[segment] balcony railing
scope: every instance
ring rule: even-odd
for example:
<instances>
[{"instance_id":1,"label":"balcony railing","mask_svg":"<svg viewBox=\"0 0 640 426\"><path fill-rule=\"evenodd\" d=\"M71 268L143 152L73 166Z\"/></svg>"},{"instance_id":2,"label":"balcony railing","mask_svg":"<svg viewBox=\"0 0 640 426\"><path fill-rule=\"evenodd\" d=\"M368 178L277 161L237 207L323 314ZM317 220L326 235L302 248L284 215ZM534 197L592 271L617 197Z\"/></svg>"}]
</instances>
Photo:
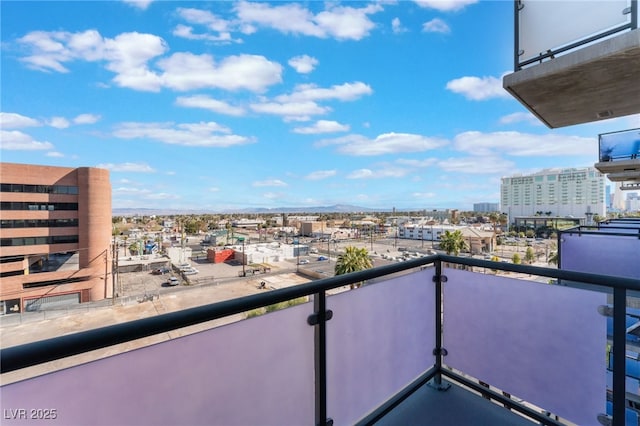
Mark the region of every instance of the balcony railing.
<instances>
[{"instance_id":1,"label":"balcony railing","mask_svg":"<svg viewBox=\"0 0 640 426\"><path fill-rule=\"evenodd\" d=\"M442 255L435 255L314 282L5 349L0 352L1 370L3 374L298 298L309 296L310 302L2 386L3 424L36 422L47 415L52 424L278 424L372 424L386 419L428 383L438 395L451 384L473 391L536 422L553 425L564 422L626 424L625 351L626 337L626 292L640 291L640 280ZM522 274L549 278L558 284L513 278ZM330 294L334 289L365 282L361 288ZM612 367L611 384L607 387L607 366ZM607 321L613 321L611 336L607 337ZM487 410L497 407L488 401ZM605 415L609 403L611 416Z\"/></svg>"}]
</instances>

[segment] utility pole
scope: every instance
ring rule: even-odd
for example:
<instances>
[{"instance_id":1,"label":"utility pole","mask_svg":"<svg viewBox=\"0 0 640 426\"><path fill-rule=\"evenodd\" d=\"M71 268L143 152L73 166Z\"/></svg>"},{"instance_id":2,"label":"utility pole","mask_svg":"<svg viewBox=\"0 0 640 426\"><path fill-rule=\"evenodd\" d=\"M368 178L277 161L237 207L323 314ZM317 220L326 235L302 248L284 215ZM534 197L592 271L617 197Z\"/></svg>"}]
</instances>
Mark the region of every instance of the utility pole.
<instances>
[{"instance_id":1,"label":"utility pole","mask_svg":"<svg viewBox=\"0 0 640 426\"><path fill-rule=\"evenodd\" d=\"M242 243L242 267L243 277L247 276L246 275L245 266L246 261L245 260L245 241L244 237L240 237L238 238Z\"/></svg>"}]
</instances>

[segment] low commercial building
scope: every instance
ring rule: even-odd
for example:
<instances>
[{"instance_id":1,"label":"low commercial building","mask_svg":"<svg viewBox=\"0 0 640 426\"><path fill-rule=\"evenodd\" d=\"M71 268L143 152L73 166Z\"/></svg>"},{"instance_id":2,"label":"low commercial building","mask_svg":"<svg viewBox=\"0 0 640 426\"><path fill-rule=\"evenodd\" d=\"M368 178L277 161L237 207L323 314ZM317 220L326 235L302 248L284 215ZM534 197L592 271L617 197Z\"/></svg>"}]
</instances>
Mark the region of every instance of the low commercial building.
<instances>
[{"instance_id":1,"label":"low commercial building","mask_svg":"<svg viewBox=\"0 0 640 426\"><path fill-rule=\"evenodd\" d=\"M0 283L0 314L14 313L54 306L73 304L111 297L115 281L112 274L111 231L112 227L111 190L108 170L88 167L73 168L7 163L0 163L1 194Z\"/></svg>"}]
</instances>

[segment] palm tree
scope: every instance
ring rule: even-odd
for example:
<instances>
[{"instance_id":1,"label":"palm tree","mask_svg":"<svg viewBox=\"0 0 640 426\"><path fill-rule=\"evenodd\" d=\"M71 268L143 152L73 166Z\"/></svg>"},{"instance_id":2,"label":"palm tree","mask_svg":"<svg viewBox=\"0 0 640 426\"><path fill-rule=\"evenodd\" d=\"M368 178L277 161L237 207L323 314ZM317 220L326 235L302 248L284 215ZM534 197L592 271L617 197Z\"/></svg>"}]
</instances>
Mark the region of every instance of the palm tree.
<instances>
[{"instance_id":1,"label":"palm tree","mask_svg":"<svg viewBox=\"0 0 640 426\"><path fill-rule=\"evenodd\" d=\"M334 270L336 275L340 275L359 271L371 268L373 265L367 250L364 248L360 248L352 246L347 246L342 254L339 255ZM350 288L360 287L362 283L351 284Z\"/></svg>"},{"instance_id":2,"label":"palm tree","mask_svg":"<svg viewBox=\"0 0 640 426\"><path fill-rule=\"evenodd\" d=\"M464 240L464 236L460 230L452 232L448 230L440 237L440 248L450 255L451 254L458 256L461 250L466 249L466 244Z\"/></svg>"}]
</instances>

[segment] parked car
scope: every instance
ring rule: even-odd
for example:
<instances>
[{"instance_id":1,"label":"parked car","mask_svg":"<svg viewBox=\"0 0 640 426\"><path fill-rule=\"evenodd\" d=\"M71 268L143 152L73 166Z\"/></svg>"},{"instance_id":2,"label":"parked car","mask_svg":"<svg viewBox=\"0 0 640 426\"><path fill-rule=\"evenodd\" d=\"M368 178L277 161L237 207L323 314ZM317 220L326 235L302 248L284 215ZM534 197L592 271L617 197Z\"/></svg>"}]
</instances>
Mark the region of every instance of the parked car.
<instances>
[{"instance_id":1,"label":"parked car","mask_svg":"<svg viewBox=\"0 0 640 426\"><path fill-rule=\"evenodd\" d=\"M170 272L170 269L165 267L161 268L155 269L152 271L152 274L157 275L162 275Z\"/></svg>"},{"instance_id":2,"label":"parked car","mask_svg":"<svg viewBox=\"0 0 640 426\"><path fill-rule=\"evenodd\" d=\"M191 268L183 270L183 273L186 275L193 275L198 273L199 271L197 269L193 268Z\"/></svg>"},{"instance_id":3,"label":"parked car","mask_svg":"<svg viewBox=\"0 0 640 426\"><path fill-rule=\"evenodd\" d=\"M317 259L317 261L322 261L327 260L329 259L325 256L319 256Z\"/></svg>"},{"instance_id":4,"label":"parked car","mask_svg":"<svg viewBox=\"0 0 640 426\"><path fill-rule=\"evenodd\" d=\"M298 263L303 264L308 264L309 262L309 260L305 259L303 259Z\"/></svg>"},{"instance_id":5,"label":"parked car","mask_svg":"<svg viewBox=\"0 0 640 426\"><path fill-rule=\"evenodd\" d=\"M170 277L167 282L167 285L172 286L176 286L180 284L178 278L174 277Z\"/></svg>"}]
</instances>

